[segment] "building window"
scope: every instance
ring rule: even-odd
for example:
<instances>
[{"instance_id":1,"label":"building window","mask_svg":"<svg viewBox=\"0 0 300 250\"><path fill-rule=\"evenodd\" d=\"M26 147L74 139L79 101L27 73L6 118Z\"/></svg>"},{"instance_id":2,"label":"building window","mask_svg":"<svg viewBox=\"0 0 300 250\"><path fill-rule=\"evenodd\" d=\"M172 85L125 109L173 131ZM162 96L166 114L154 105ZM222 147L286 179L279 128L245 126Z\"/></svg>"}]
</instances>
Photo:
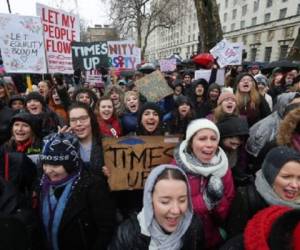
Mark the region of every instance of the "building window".
<instances>
[{"instance_id":1,"label":"building window","mask_svg":"<svg viewBox=\"0 0 300 250\"><path fill-rule=\"evenodd\" d=\"M188 35L188 42L190 42L190 35Z\"/></svg>"},{"instance_id":2,"label":"building window","mask_svg":"<svg viewBox=\"0 0 300 250\"><path fill-rule=\"evenodd\" d=\"M238 0L234 0L233 3L234 7L236 5Z\"/></svg>"},{"instance_id":3,"label":"building window","mask_svg":"<svg viewBox=\"0 0 300 250\"><path fill-rule=\"evenodd\" d=\"M282 2L287 2L289 0L282 0Z\"/></svg>"},{"instance_id":4,"label":"building window","mask_svg":"<svg viewBox=\"0 0 300 250\"><path fill-rule=\"evenodd\" d=\"M232 12L232 19L234 20L236 17L237 13L237 9L234 9Z\"/></svg>"},{"instance_id":5,"label":"building window","mask_svg":"<svg viewBox=\"0 0 300 250\"><path fill-rule=\"evenodd\" d=\"M223 26L222 28L223 32L226 32L226 26Z\"/></svg>"},{"instance_id":6,"label":"building window","mask_svg":"<svg viewBox=\"0 0 300 250\"><path fill-rule=\"evenodd\" d=\"M247 45L247 35L245 35L242 37L242 41L244 45Z\"/></svg>"},{"instance_id":7,"label":"building window","mask_svg":"<svg viewBox=\"0 0 300 250\"><path fill-rule=\"evenodd\" d=\"M232 23L231 26L231 31L235 30L235 23Z\"/></svg>"},{"instance_id":8,"label":"building window","mask_svg":"<svg viewBox=\"0 0 300 250\"><path fill-rule=\"evenodd\" d=\"M265 14L264 18L264 22L269 22L271 18L271 13L266 13L268 14Z\"/></svg>"},{"instance_id":9,"label":"building window","mask_svg":"<svg viewBox=\"0 0 300 250\"><path fill-rule=\"evenodd\" d=\"M261 35L261 33L257 33L255 34L254 35L254 42L256 43L260 43Z\"/></svg>"},{"instance_id":10,"label":"building window","mask_svg":"<svg viewBox=\"0 0 300 250\"><path fill-rule=\"evenodd\" d=\"M257 17L253 17L255 18L252 18L252 23L251 21L252 25L253 26L257 24Z\"/></svg>"},{"instance_id":11,"label":"building window","mask_svg":"<svg viewBox=\"0 0 300 250\"><path fill-rule=\"evenodd\" d=\"M265 52L264 61L266 62L270 62L272 50L272 47L265 47Z\"/></svg>"},{"instance_id":12,"label":"building window","mask_svg":"<svg viewBox=\"0 0 300 250\"><path fill-rule=\"evenodd\" d=\"M229 7L228 6L228 0L225 0L225 8Z\"/></svg>"},{"instance_id":13,"label":"building window","mask_svg":"<svg viewBox=\"0 0 300 250\"><path fill-rule=\"evenodd\" d=\"M193 34L193 41L197 39L195 39L195 34Z\"/></svg>"},{"instance_id":14,"label":"building window","mask_svg":"<svg viewBox=\"0 0 300 250\"><path fill-rule=\"evenodd\" d=\"M224 16L223 19L225 23L227 20L227 13L224 13Z\"/></svg>"},{"instance_id":15,"label":"building window","mask_svg":"<svg viewBox=\"0 0 300 250\"><path fill-rule=\"evenodd\" d=\"M244 5L242 8L242 14L243 16L246 15L247 11L247 5Z\"/></svg>"},{"instance_id":16,"label":"building window","mask_svg":"<svg viewBox=\"0 0 300 250\"><path fill-rule=\"evenodd\" d=\"M266 8L267 7L271 7L273 2L273 0L267 0Z\"/></svg>"},{"instance_id":17,"label":"building window","mask_svg":"<svg viewBox=\"0 0 300 250\"><path fill-rule=\"evenodd\" d=\"M251 53L250 57L250 61L256 61L257 52L257 48L251 48L251 50L250 55Z\"/></svg>"},{"instance_id":18,"label":"building window","mask_svg":"<svg viewBox=\"0 0 300 250\"><path fill-rule=\"evenodd\" d=\"M255 0L257 1L254 1L253 11L256 12L258 10L260 2L260 0Z\"/></svg>"},{"instance_id":19,"label":"building window","mask_svg":"<svg viewBox=\"0 0 300 250\"><path fill-rule=\"evenodd\" d=\"M232 40L230 41L234 43L237 42L237 37L235 37L231 39Z\"/></svg>"},{"instance_id":20,"label":"building window","mask_svg":"<svg viewBox=\"0 0 300 250\"><path fill-rule=\"evenodd\" d=\"M297 11L297 15L300 15L300 4L298 4Z\"/></svg>"},{"instance_id":21,"label":"building window","mask_svg":"<svg viewBox=\"0 0 300 250\"><path fill-rule=\"evenodd\" d=\"M288 49L288 45L281 45L280 47L279 60L285 59L287 55Z\"/></svg>"},{"instance_id":22,"label":"building window","mask_svg":"<svg viewBox=\"0 0 300 250\"><path fill-rule=\"evenodd\" d=\"M286 28L283 30L283 34L286 39L289 38L293 38L294 28L294 26Z\"/></svg>"},{"instance_id":23,"label":"building window","mask_svg":"<svg viewBox=\"0 0 300 250\"><path fill-rule=\"evenodd\" d=\"M287 12L287 8L282 9L280 10L279 19L282 19L286 17Z\"/></svg>"},{"instance_id":24,"label":"building window","mask_svg":"<svg viewBox=\"0 0 300 250\"><path fill-rule=\"evenodd\" d=\"M273 30L269 30L267 36L267 41L269 42L273 40L275 31Z\"/></svg>"},{"instance_id":25,"label":"building window","mask_svg":"<svg viewBox=\"0 0 300 250\"><path fill-rule=\"evenodd\" d=\"M240 27L242 30L245 26L245 20L242 20L240 23Z\"/></svg>"}]
</instances>

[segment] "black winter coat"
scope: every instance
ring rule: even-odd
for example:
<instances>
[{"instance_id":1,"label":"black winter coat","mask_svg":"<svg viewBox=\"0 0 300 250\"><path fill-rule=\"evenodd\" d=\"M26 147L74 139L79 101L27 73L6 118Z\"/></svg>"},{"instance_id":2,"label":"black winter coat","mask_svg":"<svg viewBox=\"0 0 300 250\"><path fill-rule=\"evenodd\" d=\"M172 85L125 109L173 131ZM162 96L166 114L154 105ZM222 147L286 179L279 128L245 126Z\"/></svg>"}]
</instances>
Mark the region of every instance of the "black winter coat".
<instances>
[{"instance_id":1,"label":"black winter coat","mask_svg":"<svg viewBox=\"0 0 300 250\"><path fill-rule=\"evenodd\" d=\"M229 239L239 234L243 233L247 223L257 212L269 206L256 189L254 184L243 187L238 188L235 198L232 203L230 211L226 224L226 230Z\"/></svg>"},{"instance_id":2,"label":"black winter coat","mask_svg":"<svg viewBox=\"0 0 300 250\"><path fill-rule=\"evenodd\" d=\"M130 217L127 221L120 225L115 236L112 241L111 245L108 248L108 250L148 250L151 239L147 236L141 234L141 231L139 223L137 219L137 214ZM194 215L192 222L190 226L187 231L183 237L183 246L180 250L199 250L204 249L204 233L201 221Z\"/></svg>"},{"instance_id":3,"label":"black winter coat","mask_svg":"<svg viewBox=\"0 0 300 250\"><path fill-rule=\"evenodd\" d=\"M115 208L111 198L107 183L102 179L86 170L82 170L81 175L65 207L58 232L58 244L60 250L106 250L111 238L114 229L115 221Z\"/></svg>"}]
</instances>

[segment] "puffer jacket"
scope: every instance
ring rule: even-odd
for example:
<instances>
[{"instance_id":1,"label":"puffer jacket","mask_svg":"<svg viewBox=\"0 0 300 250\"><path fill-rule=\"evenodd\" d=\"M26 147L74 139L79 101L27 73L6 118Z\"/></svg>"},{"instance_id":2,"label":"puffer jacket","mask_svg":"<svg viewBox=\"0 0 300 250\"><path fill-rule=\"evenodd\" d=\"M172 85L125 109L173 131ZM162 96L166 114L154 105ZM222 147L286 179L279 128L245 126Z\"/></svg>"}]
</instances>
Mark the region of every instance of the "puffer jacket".
<instances>
[{"instance_id":1,"label":"puffer jacket","mask_svg":"<svg viewBox=\"0 0 300 250\"><path fill-rule=\"evenodd\" d=\"M293 98L294 98L297 92L292 92L290 93L285 93L278 96L277 104L273 113L256 123L250 128L249 133L249 137L246 144L246 149L249 154L253 156L257 157L261 150L266 144L268 142L272 141L276 136L280 121L282 120L285 109Z\"/></svg>"},{"instance_id":2,"label":"puffer jacket","mask_svg":"<svg viewBox=\"0 0 300 250\"><path fill-rule=\"evenodd\" d=\"M133 214L127 221L120 225L108 249L109 250L148 250L151 239L150 237L146 236L141 233L141 229L137 218L137 214ZM183 245L181 250L199 250L204 249L204 240L203 236L204 232L200 219L194 215L190 226L187 231L183 237Z\"/></svg>"}]
</instances>

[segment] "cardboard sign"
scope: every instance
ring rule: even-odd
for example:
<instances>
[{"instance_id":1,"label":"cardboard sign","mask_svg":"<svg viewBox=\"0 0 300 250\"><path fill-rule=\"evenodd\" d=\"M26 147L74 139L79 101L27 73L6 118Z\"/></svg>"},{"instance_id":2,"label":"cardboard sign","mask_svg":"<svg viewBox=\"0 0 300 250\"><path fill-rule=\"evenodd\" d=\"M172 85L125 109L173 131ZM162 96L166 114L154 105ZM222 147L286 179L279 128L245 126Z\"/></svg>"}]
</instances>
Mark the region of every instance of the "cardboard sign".
<instances>
[{"instance_id":1,"label":"cardboard sign","mask_svg":"<svg viewBox=\"0 0 300 250\"><path fill-rule=\"evenodd\" d=\"M93 83L97 86L95 87L104 87L104 83L103 81L101 72L100 72L97 70L89 70L91 71L86 71L86 77L85 81L89 83Z\"/></svg>"},{"instance_id":2,"label":"cardboard sign","mask_svg":"<svg viewBox=\"0 0 300 250\"><path fill-rule=\"evenodd\" d=\"M159 61L160 64L160 68L161 72L170 72L176 70L176 59L174 58L172 59L164 59Z\"/></svg>"},{"instance_id":3,"label":"cardboard sign","mask_svg":"<svg viewBox=\"0 0 300 250\"><path fill-rule=\"evenodd\" d=\"M207 80L208 83L216 83L220 85L220 86L224 86L225 80L225 70L223 69L218 69L214 74L216 75L212 75L212 70L209 70L202 69L195 71L195 80L202 78L203 79ZM212 77L214 77L213 81L212 78Z\"/></svg>"},{"instance_id":4,"label":"cardboard sign","mask_svg":"<svg viewBox=\"0 0 300 250\"><path fill-rule=\"evenodd\" d=\"M157 70L147 75L136 81L135 83L138 88L139 92L143 94L147 99L148 101L152 102L156 102L169 95L173 93L173 89L169 87L163 75L160 71Z\"/></svg>"},{"instance_id":5,"label":"cardboard sign","mask_svg":"<svg viewBox=\"0 0 300 250\"><path fill-rule=\"evenodd\" d=\"M100 67L108 67L109 65L108 51L107 46L107 42L91 42L87 43L83 42L72 42L72 56L73 66L74 70L78 70L87 71L91 70L100 69Z\"/></svg>"},{"instance_id":6,"label":"cardboard sign","mask_svg":"<svg viewBox=\"0 0 300 250\"><path fill-rule=\"evenodd\" d=\"M43 25L44 33L44 37L47 59L48 69L49 73L54 73L73 74L73 72L71 42L80 40L79 17L67 12L60 10L48 7L48 6L37 3L36 7L37 9L37 15L41 18Z\"/></svg>"},{"instance_id":7,"label":"cardboard sign","mask_svg":"<svg viewBox=\"0 0 300 250\"><path fill-rule=\"evenodd\" d=\"M179 137L148 136L140 136L138 137L105 138L103 140L105 165L110 169L111 175L109 179L109 183L111 190L125 190L142 189L149 174L152 168L161 164L169 164L173 158L173 150L179 141Z\"/></svg>"},{"instance_id":8,"label":"cardboard sign","mask_svg":"<svg viewBox=\"0 0 300 250\"><path fill-rule=\"evenodd\" d=\"M134 45L136 44L132 41L128 41L124 40L125 41L108 41L108 52L110 59L110 66L115 68L128 69L136 69L137 65L141 63L141 50Z\"/></svg>"},{"instance_id":9,"label":"cardboard sign","mask_svg":"<svg viewBox=\"0 0 300 250\"><path fill-rule=\"evenodd\" d=\"M6 72L13 73L47 73L43 36L43 28L39 17L25 16L5 14L0 14L0 45L5 68Z\"/></svg>"},{"instance_id":10,"label":"cardboard sign","mask_svg":"<svg viewBox=\"0 0 300 250\"><path fill-rule=\"evenodd\" d=\"M229 42L225 39L224 39L218 43L215 47L210 50L210 53L216 58L218 63L220 67L224 67L228 65L241 65L242 63L242 56L243 44L241 43L231 43Z\"/></svg>"}]
</instances>

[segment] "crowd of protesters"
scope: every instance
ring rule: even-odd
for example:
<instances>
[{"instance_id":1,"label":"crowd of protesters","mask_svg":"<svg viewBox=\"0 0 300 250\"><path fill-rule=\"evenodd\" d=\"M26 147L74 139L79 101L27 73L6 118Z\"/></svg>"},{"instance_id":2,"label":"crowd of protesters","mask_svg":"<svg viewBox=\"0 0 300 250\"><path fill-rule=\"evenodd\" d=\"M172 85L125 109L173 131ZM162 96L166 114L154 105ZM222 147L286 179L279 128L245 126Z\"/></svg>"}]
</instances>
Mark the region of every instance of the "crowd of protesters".
<instances>
[{"instance_id":1,"label":"crowd of protesters","mask_svg":"<svg viewBox=\"0 0 300 250\"><path fill-rule=\"evenodd\" d=\"M49 250L126 250L159 250L183 250L218 249L226 250L253 249L300 249L300 69L274 68L272 72L261 73L258 64L248 67L228 67L224 82L209 82L204 79L194 79L194 71L183 69L164 74L167 83L174 93L156 103L147 101L147 95L141 95L135 82L158 68L137 71L125 76L106 75L101 86L82 80L78 83L69 83L63 75L57 74L33 84L32 90L17 91L22 83L0 79L0 249ZM104 137L118 138L124 136L163 136L180 134L182 139L174 149L172 161L154 168L148 177L143 190L110 191L108 181L112 174L105 164L102 141Z\"/></svg>"}]
</instances>

